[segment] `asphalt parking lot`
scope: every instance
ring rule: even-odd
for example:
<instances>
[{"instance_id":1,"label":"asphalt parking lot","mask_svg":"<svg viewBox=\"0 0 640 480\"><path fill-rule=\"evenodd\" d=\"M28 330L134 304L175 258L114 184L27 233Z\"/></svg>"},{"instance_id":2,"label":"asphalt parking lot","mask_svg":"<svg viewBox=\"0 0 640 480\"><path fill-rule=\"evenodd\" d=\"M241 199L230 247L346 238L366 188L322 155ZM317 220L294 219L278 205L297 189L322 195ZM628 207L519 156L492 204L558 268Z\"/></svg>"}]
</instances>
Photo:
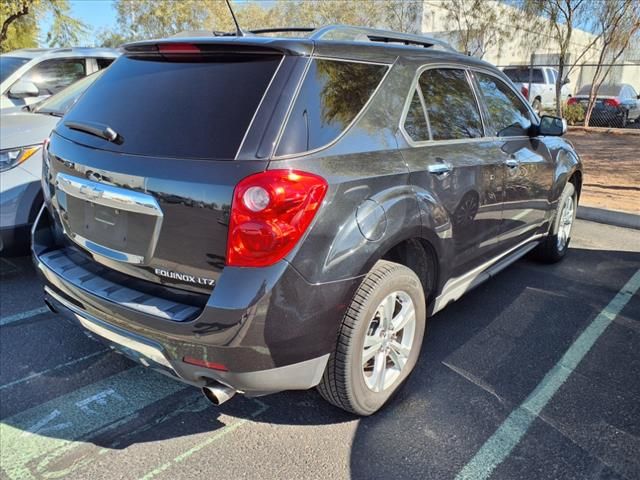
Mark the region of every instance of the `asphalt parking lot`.
<instances>
[{"instance_id":1,"label":"asphalt parking lot","mask_svg":"<svg viewBox=\"0 0 640 480\"><path fill-rule=\"evenodd\" d=\"M357 419L324 403L315 391L283 393L257 399L238 397L218 408L209 405L200 392L138 366L87 338L80 330L43 310L41 286L28 257L0 261L0 477L9 479L52 478L102 479L203 478L405 478L438 479L454 478L547 479L573 478L640 479L640 293L633 294L640 284L640 232L580 221L575 226L571 250L564 262L548 267L524 258L430 320L420 362L407 384L384 410L371 418Z\"/></svg>"}]
</instances>

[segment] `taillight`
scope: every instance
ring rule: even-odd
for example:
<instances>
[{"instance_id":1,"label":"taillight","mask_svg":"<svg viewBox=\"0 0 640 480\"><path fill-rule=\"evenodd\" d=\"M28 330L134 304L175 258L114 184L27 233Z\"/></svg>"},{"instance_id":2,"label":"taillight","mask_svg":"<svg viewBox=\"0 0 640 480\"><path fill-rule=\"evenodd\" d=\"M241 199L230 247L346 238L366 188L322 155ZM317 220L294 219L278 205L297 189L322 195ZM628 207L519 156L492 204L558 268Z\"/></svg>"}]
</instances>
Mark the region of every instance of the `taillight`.
<instances>
[{"instance_id":1,"label":"taillight","mask_svg":"<svg viewBox=\"0 0 640 480\"><path fill-rule=\"evenodd\" d=\"M609 98L603 100L603 103L608 106L617 108L618 107L620 106L620 101L616 98Z\"/></svg>"},{"instance_id":2,"label":"taillight","mask_svg":"<svg viewBox=\"0 0 640 480\"><path fill-rule=\"evenodd\" d=\"M574 97L572 97L568 99L567 104L569 105L573 105L577 104L577 99Z\"/></svg>"},{"instance_id":3,"label":"taillight","mask_svg":"<svg viewBox=\"0 0 640 480\"><path fill-rule=\"evenodd\" d=\"M230 219L226 259L226 264L230 266L249 267L262 267L271 265L280 260L290 252L306 231L323 201L327 188L326 180L316 175L300 171L282 170L271 170L246 177L239 182L234 191Z\"/></svg>"},{"instance_id":4,"label":"taillight","mask_svg":"<svg viewBox=\"0 0 640 480\"><path fill-rule=\"evenodd\" d=\"M521 92L523 96L527 99L529 98L529 92L527 87L523 85L521 88Z\"/></svg>"},{"instance_id":5,"label":"taillight","mask_svg":"<svg viewBox=\"0 0 640 480\"><path fill-rule=\"evenodd\" d=\"M158 51L162 54L167 54L171 55L176 54L197 54L201 52L200 48L195 45L187 43L162 43L158 45Z\"/></svg>"}]
</instances>

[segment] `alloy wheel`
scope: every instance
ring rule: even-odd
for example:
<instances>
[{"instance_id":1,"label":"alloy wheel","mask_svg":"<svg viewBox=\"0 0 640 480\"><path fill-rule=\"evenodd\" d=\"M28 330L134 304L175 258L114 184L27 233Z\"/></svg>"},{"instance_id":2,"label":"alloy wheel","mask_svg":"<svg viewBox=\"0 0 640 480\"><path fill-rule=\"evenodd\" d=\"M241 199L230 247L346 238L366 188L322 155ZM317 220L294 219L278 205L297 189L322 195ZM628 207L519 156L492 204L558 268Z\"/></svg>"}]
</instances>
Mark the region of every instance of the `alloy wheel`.
<instances>
[{"instance_id":1,"label":"alloy wheel","mask_svg":"<svg viewBox=\"0 0 640 480\"><path fill-rule=\"evenodd\" d=\"M391 386L399 376L408 360L414 342L416 326L415 306L410 296L405 291L396 291L385 297L379 305L367 329L362 352L362 371L367 388L375 392L381 392Z\"/></svg>"}]
</instances>

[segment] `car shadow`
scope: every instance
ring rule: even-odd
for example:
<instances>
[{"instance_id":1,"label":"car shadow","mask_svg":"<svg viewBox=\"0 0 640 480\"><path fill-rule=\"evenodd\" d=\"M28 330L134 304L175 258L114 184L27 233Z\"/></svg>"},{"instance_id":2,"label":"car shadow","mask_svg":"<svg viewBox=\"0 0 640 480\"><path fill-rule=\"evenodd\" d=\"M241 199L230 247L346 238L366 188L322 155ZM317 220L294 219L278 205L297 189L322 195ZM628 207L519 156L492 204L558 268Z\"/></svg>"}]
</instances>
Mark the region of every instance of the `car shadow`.
<instances>
[{"instance_id":1,"label":"car shadow","mask_svg":"<svg viewBox=\"0 0 640 480\"><path fill-rule=\"evenodd\" d=\"M210 405L196 388L175 386L176 381L163 377L149 381L150 376L160 376L112 353L97 354L83 363L64 370L50 372L16 387L18 392L0 391L4 401L17 402L31 398L31 411L54 396L58 410L79 404L71 390L91 387L97 382L140 369L140 382L127 384L134 388L95 402L95 412L110 419L85 428L81 435L73 428L35 428L41 418L24 419L25 408L2 419L3 426L34 435L76 442L81 439L85 450L92 445L109 449L122 449L137 443L153 442L207 432L212 434L240 420L280 425L326 425L353 421L355 430L351 447L350 468L352 478L444 478L453 476L452 466L461 466L493 431L502 419L530 393L580 332L611 299L622 285L640 266L640 254L630 252L577 249L570 250L565 262L549 266L526 259L520 261L428 320L427 333L420 358L413 374L382 411L370 417L360 418L326 404L315 391L281 393L255 399L238 396L218 408ZM43 387L55 385L66 381L70 390L56 392L53 396ZM72 460L58 459L64 467L67 461L78 462L75 453ZM113 409L123 408L121 415L113 415ZM140 401L140 409L127 404ZM167 390L166 395L158 395L158 388ZM67 333L60 329L60 342ZM79 418L85 413L76 409ZM156 401L141 401L153 397Z\"/></svg>"}]
</instances>

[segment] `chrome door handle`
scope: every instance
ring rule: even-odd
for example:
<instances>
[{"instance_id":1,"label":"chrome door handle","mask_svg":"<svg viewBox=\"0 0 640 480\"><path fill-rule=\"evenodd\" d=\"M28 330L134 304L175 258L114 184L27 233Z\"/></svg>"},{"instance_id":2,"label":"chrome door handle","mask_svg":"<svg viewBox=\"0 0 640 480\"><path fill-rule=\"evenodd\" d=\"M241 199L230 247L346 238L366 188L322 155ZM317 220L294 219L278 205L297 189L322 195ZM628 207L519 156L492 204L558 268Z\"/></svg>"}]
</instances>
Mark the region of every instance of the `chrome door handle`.
<instances>
[{"instance_id":1,"label":"chrome door handle","mask_svg":"<svg viewBox=\"0 0 640 480\"><path fill-rule=\"evenodd\" d=\"M506 160L505 165L510 168L514 168L518 166L519 164L519 162L515 159L510 159Z\"/></svg>"},{"instance_id":2,"label":"chrome door handle","mask_svg":"<svg viewBox=\"0 0 640 480\"><path fill-rule=\"evenodd\" d=\"M428 171L433 174L438 175L446 174L450 172L452 168L450 164L446 163L438 163L436 164L432 164L428 166Z\"/></svg>"}]
</instances>

